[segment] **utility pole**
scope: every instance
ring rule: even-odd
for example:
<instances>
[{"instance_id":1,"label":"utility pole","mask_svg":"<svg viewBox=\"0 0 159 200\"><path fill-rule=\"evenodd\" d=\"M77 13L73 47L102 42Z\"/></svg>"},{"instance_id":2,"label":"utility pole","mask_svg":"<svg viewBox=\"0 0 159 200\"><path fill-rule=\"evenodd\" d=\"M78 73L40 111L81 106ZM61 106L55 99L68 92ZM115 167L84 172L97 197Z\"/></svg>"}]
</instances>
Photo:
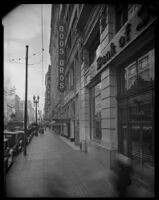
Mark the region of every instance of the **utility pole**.
<instances>
[{"instance_id":1,"label":"utility pole","mask_svg":"<svg viewBox=\"0 0 159 200\"><path fill-rule=\"evenodd\" d=\"M28 78L28 50L29 46L27 44L26 46L26 73L25 88L25 108L24 123L24 153L25 157L27 153L26 150L26 143L27 129L27 92Z\"/></svg>"}]
</instances>

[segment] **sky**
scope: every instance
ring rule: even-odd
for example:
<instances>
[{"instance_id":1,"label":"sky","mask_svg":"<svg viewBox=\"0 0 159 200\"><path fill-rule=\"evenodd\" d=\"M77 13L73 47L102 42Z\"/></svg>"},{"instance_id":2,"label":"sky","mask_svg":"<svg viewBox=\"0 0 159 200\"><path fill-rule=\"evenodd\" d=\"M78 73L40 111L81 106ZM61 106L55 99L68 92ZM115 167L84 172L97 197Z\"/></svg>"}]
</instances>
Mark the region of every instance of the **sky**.
<instances>
[{"instance_id":1,"label":"sky","mask_svg":"<svg viewBox=\"0 0 159 200\"><path fill-rule=\"evenodd\" d=\"M48 69L50 62L49 48L50 38L50 31L51 9L51 4L20 4L19 6L12 10L6 15L2 18L2 24L4 28L4 85L11 89L14 85L16 89L16 93L23 101L25 98L25 70L26 64L25 60L26 54L26 45L29 45L28 52L28 100L31 100L33 103L33 96L40 96L39 107L43 112L45 96L44 97L45 89L45 75ZM43 36L43 66L42 63L42 34ZM41 25L43 20L43 26ZM43 29L43 34L41 33Z\"/></svg>"}]
</instances>

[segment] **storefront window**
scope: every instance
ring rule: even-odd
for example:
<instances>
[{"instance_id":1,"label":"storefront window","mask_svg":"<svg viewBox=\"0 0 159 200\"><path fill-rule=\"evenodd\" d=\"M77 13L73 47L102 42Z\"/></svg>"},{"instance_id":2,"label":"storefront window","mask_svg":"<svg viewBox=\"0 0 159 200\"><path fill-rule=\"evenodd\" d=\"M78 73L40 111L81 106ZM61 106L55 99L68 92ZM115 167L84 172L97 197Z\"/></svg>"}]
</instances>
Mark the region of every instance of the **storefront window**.
<instances>
[{"instance_id":1,"label":"storefront window","mask_svg":"<svg viewBox=\"0 0 159 200\"><path fill-rule=\"evenodd\" d=\"M119 152L131 158L136 169L148 170L154 168L154 122L153 115L154 111L153 104L154 93L153 89L154 71L154 50L151 50L141 57L137 58L135 61L128 66L120 68L117 75L118 85L118 115L119 145Z\"/></svg>"},{"instance_id":2,"label":"storefront window","mask_svg":"<svg viewBox=\"0 0 159 200\"><path fill-rule=\"evenodd\" d=\"M139 75L142 79L146 81L150 81L150 70L148 60L148 55L138 61L138 67Z\"/></svg>"},{"instance_id":3,"label":"storefront window","mask_svg":"<svg viewBox=\"0 0 159 200\"><path fill-rule=\"evenodd\" d=\"M154 58L153 56L149 56L152 54L153 50L151 51L142 57L138 59L133 63L126 67L124 71L124 75L122 74L120 75L124 77L125 83L126 84L122 84L122 77L121 80L121 84L123 88L119 89L122 91L120 92L125 92L129 90L135 85L136 85L137 89L139 85L139 87L147 86L147 83L153 80L154 80Z\"/></svg>"},{"instance_id":4,"label":"storefront window","mask_svg":"<svg viewBox=\"0 0 159 200\"><path fill-rule=\"evenodd\" d=\"M134 83L137 78L137 76L136 63L132 64L126 68L125 69L125 87L127 90L131 88L131 87Z\"/></svg>"},{"instance_id":5,"label":"storefront window","mask_svg":"<svg viewBox=\"0 0 159 200\"><path fill-rule=\"evenodd\" d=\"M91 125L92 135L92 139L94 139L101 140L102 136L101 129L101 83L98 83L96 86L91 89Z\"/></svg>"}]
</instances>

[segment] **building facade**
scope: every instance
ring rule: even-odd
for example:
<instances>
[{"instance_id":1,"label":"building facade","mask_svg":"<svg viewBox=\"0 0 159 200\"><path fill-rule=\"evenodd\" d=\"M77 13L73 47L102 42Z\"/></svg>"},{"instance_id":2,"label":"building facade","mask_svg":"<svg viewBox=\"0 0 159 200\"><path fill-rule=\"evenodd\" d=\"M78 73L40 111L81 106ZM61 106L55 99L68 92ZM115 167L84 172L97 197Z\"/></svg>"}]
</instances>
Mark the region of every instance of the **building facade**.
<instances>
[{"instance_id":1,"label":"building facade","mask_svg":"<svg viewBox=\"0 0 159 200\"><path fill-rule=\"evenodd\" d=\"M28 125L32 123L33 121L34 123L36 118L35 109L33 107L32 103L29 99L27 102L27 123ZM24 115L25 111L24 113L25 107L25 102L24 100L20 100L19 109L19 114L18 112L19 120L17 121L21 121L24 122Z\"/></svg>"},{"instance_id":2,"label":"building facade","mask_svg":"<svg viewBox=\"0 0 159 200\"><path fill-rule=\"evenodd\" d=\"M50 111L51 105L51 95L50 97L51 93L51 65L49 65L48 70L48 71L45 76L45 88L46 86L45 93L45 103L44 107L45 111L45 118L48 119L51 117L51 111L50 113L51 109Z\"/></svg>"},{"instance_id":3,"label":"building facade","mask_svg":"<svg viewBox=\"0 0 159 200\"><path fill-rule=\"evenodd\" d=\"M20 97L17 95L15 95L15 116L17 121L21 121L21 117L20 106Z\"/></svg>"},{"instance_id":4,"label":"building facade","mask_svg":"<svg viewBox=\"0 0 159 200\"><path fill-rule=\"evenodd\" d=\"M62 134L78 145L80 144L82 150L87 152L98 160L108 168L112 168L114 162L116 158L116 153L118 152L132 159L135 170L135 176L138 180L142 180L146 184L150 184L148 180L152 180L151 185L153 185L154 177L154 103L155 55L154 32L156 25L157 11L155 3L142 5L136 4L59 4L59 16L58 20L63 22L65 30L65 41L64 45L65 49L65 66L65 89L60 97L58 119L66 119L61 125ZM58 64L51 67L58 69Z\"/></svg>"},{"instance_id":5,"label":"building facade","mask_svg":"<svg viewBox=\"0 0 159 200\"><path fill-rule=\"evenodd\" d=\"M4 95L3 93L4 101L3 109L4 111L4 123L7 124L11 119L11 115L14 114L15 114L15 98L16 94L15 92L15 88L11 89L9 89L6 87L4 87Z\"/></svg>"},{"instance_id":6,"label":"building facade","mask_svg":"<svg viewBox=\"0 0 159 200\"><path fill-rule=\"evenodd\" d=\"M28 116L29 124L31 124L31 123L35 122L35 108L34 110L33 105L31 101L29 99L27 103L28 112Z\"/></svg>"}]
</instances>

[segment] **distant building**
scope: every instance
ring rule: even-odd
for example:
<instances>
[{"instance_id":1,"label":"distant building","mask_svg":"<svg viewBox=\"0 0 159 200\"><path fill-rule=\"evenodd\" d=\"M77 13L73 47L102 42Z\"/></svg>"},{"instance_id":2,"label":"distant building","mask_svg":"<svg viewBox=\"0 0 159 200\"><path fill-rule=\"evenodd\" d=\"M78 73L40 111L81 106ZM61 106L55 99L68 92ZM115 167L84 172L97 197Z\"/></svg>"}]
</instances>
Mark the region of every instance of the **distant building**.
<instances>
[{"instance_id":1,"label":"distant building","mask_svg":"<svg viewBox=\"0 0 159 200\"><path fill-rule=\"evenodd\" d=\"M51 119L51 65L49 65L48 70L48 71L45 76L45 88L46 86L45 93L45 103L44 107L45 111L45 118L50 119Z\"/></svg>"},{"instance_id":2,"label":"distant building","mask_svg":"<svg viewBox=\"0 0 159 200\"><path fill-rule=\"evenodd\" d=\"M5 125L6 124L8 120L7 119L7 95L5 89L4 91L3 95L4 93L3 98L3 110L4 120Z\"/></svg>"},{"instance_id":3,"label":"distant building","mask_svg":"<svg viewBox=\"0 0 159 200\"><path fill-rule=\"evenodd\" d=\"M20 97L17 95L15 95L15 111L16 119L17 121L21 121L20 107Z\"/></svg>"},{"instance_id":4,"label":"distant building","mask_svg":"<svg viewBox=\"0 0 159 200\"><path fill-rule=\"evenodd\" d=\"M35 111L32 105L32 103L29 99L27 103L28 113L27 112L28 116L28 119L27 117L28 124L34 122L35 120ZM26 101L22 100L20 102L20 111L21 121L24 121L24 114L25 106L25 102Z\"/></svg>"},{"instance_id":5,"label":"distant building","mask_svg":"<svg viewBox=\"0 0 159 200\"><path fill-rule=\"evenodd\" d=\"M31 123L35 121L35 111L33 107L32 103L29 99L28 101L28 106L27 104L28 109L28 113L29 123Z\"/></svg>"},{"instance_id":6,"label":"distant building","mask_svg":"<svg viewBox=\"0 0 159 200\"><path fill-rule=\"evenodd\" d=\"M9 89L5 87L4 88L4 106L3 104L4 108L3 106L4 110L4 122L7 123L11 120L11 115L14 114L15 114L15 88L11 89Z\"/></svg>"}]
</instances>

